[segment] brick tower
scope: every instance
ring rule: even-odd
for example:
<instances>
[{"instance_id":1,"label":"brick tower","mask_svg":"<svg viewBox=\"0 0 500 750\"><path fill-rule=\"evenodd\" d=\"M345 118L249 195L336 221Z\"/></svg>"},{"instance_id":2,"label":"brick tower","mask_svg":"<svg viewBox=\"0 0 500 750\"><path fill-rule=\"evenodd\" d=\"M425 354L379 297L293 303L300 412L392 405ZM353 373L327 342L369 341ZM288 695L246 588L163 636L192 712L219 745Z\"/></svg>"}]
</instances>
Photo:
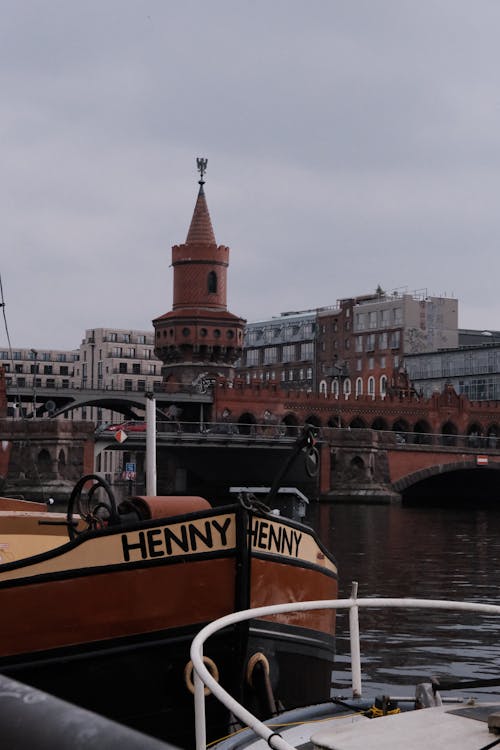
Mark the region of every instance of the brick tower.
<instances>
[{"instance_id":1,"label":"brick tower","mask_svg":"<svg viewBox=\"0 0 500 750\"><path fill-rule=\"evenodd\" d=\"M173 389L184 389L205 379L220 375L230 379L234 373L234 363L241 356L245 321L227 311L227 270L229 262L229 247L217 245L204 192L204 175L207 163L207 159L197 159L197 165L200 173L199 190L186 242L172 247L173 285L173 309L152 321L155 331L155 354L163 363L163 379Z\"/></svg>"}]
</instances>

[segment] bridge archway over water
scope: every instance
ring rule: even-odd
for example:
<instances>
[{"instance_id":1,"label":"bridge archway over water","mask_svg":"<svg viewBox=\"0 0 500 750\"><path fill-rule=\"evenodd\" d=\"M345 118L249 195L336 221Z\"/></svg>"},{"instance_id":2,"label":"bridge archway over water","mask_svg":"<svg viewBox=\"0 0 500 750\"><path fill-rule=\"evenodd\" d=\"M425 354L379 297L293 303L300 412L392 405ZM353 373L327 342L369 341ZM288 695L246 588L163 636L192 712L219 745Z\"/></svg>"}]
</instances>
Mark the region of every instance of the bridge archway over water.
<instances>
[{"instance_id":1,"label":"bridge archway over water","mask_svg":"<svg viewBox=\"0 0 500 750\"><path fill-rule=\"evenodd\" d=\"M400 493L403 504L420 505L449 505L473 507L497 507L500 511L500 463L491 462L486 466L479 466L475 460L466 460L447 464L441 464L423 469L406 476L393 483L393 488Z\"/></svg>"}]
</instances>

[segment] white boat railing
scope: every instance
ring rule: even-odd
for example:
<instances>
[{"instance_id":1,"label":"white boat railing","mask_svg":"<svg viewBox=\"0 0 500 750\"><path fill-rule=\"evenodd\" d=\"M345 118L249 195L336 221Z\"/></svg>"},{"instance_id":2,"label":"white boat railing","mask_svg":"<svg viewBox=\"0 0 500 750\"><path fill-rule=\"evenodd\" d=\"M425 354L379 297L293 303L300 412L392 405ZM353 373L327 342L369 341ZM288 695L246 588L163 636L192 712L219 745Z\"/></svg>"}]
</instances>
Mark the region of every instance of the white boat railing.
<instances>
[{"instance_id":1,"label":"white boat railing","mask_svg":"<svg viewBox=\"0 0 500 750\"><path fill-rule=\"evenodd\" d=\"M212 676L206 667L204 661L203 646L209 637L227 627L246 620L273 615L325 609L348 609L350 638L352 691L354 699L362 696L361 675L361 654L359 632L359 608L386 608L440 610L447 610L495 615L500 615L500 606L496 605L453 601L411 598L357 598L358 582L353 582L350 599L322 600L273 605L240 611L221 618L203 628L194 639L191 646L191 657L193 665L195 694L194 693L195 716L196 750L206 750L205 693L205 687L235 716L264 740L275 750L296 750L271 728L258 719L233 698Z\"/></svg>"}]
</instances>

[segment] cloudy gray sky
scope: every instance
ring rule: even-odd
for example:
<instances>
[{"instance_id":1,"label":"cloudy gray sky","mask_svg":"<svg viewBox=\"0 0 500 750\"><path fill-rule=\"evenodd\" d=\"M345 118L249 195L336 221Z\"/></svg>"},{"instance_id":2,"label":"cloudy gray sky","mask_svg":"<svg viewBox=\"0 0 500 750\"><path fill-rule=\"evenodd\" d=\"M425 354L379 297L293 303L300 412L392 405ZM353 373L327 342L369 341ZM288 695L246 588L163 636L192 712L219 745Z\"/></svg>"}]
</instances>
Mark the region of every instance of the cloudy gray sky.
<instances>
[{"instance_id":1,"label":"cloudy gray sky","mask_svg":"<svg viewBox=\"0 0 500 750\"><path fill-rule=\"evenodd\" d=\"M460 327L500 329L500 255L500 2L494 0L132 0L2 0L0 34L1 277L12 346L70 348L78 346L87 327L151 328L151 319L172 308L171 246L185 240L197 193L196 156L208 157L206 194L218 243L231 246L228 308L251 321L288 311L335 304L337 298L398 287L458 297Z\"/></svg>"}]
</instances>

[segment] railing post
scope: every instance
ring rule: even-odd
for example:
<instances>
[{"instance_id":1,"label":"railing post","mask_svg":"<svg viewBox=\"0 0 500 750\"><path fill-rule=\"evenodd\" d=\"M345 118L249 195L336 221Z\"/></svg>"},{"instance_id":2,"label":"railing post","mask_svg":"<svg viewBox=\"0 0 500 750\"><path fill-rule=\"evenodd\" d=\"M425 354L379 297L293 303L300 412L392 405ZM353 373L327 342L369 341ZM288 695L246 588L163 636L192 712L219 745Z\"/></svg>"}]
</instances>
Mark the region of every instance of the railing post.
<instances>
[{"instance_id":1,"label":"railing post","mask_svg":"<svg viewBox=\"0 0 500 750\"><path fill-rule=\"evenodd\" d=\"M204 684L193 665L194 693L195 723L195 728L196 750L206 750L206 729Z\"/></svg>"},{"instance_id":2,"label":"railing post","mask_svg":"<svg viewBox=\"0 0 500 750\"><path fill-rule=\"evenodd\" d=\"M354 602L350 605L349 612L350 644L351 656L351 668L352 690L353 698L360 698L362 693L361 676L361 662L360 649L359 626L359 609L356 603L358 588L358 582L354 581L352 583L351 598Z\"/></svg>"}]
</instances>

